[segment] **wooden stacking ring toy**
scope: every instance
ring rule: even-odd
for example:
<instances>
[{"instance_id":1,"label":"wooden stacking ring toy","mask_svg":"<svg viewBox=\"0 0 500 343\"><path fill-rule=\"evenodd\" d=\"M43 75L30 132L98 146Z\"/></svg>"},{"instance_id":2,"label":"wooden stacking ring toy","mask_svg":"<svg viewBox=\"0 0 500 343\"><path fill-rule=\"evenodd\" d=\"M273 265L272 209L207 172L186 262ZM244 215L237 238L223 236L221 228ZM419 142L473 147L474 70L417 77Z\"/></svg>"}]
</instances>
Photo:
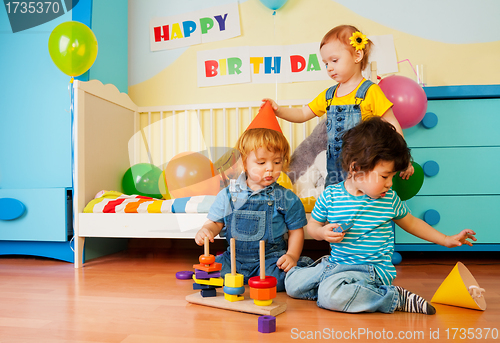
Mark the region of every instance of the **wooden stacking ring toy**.
<instances>
[{"instance_id":1,"label":"wooden stacking ring toy","mask_svg":"<svg viewBox=\"0 0 500 343\"><path fill-rule=\"evenodd\" d=\"M276 291L277 279L272 276L265 276L265 241L261 240L259 245L260 261L260 276L256 276L249 279L250 295L256 305L261 306L267 306L271 305L273 301L272 299L276 297Z\"/></svg>"},{"instance_id":2,"label":"wooden stacking ring toy","mask_svg":"<svg viewBox=\"0 0 500 343\"><path fill-rule=\"evenodd\" d=\"M235 245L235 239L231 238L230 242L231 264L231 273L226 273L225 278L224 295L225 299L231 302L239 301L245 298L241 295L245 292L244 283L244 275L236 273L236 268Z\"/></svg>"},{"instance_id":3,"label":"wooden stacking ring toy","mask_svg":"<svg viewBox=\"0 0 500 343\"><path fill-rule=\"evenodd\" d=\"M194 281L193 289L200 289L200 293L202 297L216 297L216 287L223 287L223 280L220 276L220 271L222 268L222 263L215 263L215 257L209 253L209 241L208 237L205 237L204 242L204 254L199 256L199 260L200 264L193 265L196 271L192 277Z\"/></svg>"}]
</instances>

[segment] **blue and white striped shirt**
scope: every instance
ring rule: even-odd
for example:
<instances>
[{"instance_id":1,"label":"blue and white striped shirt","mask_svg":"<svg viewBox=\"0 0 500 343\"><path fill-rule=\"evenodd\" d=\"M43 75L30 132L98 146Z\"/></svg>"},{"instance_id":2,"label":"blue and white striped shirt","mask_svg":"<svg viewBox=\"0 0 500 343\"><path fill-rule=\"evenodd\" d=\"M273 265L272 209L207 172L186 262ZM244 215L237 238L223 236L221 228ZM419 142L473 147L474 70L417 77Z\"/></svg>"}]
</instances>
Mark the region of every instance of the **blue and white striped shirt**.
<instances>
[{"instance_id":1,"label":"blue and white striped shirt","mask_svg":"<svg viewBox=\"0 0 500 343\"><path fill-rule=\"evenodd\" d=\"M347 192L343 182L327 187L317 200L312 213L312 218L319 222L340 223L354 222L354 226L346 233L341 243L331 243L330 262L341 264L372 264L384 284L390 285L396 276L396 270L392 262L392 257L394 250L394 233L392 227L391 220L404 218L410 211L393 190L389 190L383 198L373 199L366 195L354 196Z\"/></svg>"}]
</instances>

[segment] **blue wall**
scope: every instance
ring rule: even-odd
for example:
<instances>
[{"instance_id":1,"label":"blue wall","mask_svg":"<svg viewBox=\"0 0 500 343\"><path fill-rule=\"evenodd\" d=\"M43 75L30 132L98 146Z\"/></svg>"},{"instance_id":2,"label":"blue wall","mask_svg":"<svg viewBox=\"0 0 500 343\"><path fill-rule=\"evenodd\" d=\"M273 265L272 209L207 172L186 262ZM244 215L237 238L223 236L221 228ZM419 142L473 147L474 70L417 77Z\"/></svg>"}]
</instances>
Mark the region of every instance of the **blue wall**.
<instances>
[{"instance_id":1,"label":"blue wall","mask_svg":"<svg viewBox=\"0 0 500 343\"><path fill-rule=\"evenodd\" d=\"M128 0L101 0L93 2L91 27L98 41L98 57L89 72L90 79L97 79L105 84L109 83L113 84L122 92L128 93Z\"/></svg>"}]
</instances>

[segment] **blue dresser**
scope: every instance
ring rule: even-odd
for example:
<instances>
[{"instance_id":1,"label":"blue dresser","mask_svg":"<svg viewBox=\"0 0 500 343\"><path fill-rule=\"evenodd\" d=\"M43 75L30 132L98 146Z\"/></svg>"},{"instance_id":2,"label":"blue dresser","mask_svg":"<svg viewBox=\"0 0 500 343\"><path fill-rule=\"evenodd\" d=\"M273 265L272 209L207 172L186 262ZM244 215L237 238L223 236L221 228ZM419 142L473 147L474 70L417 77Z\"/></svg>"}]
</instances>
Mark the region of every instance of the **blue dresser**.
<instances>
[{"instance_id":1,"label":"blue dresser","mask_svg":"<svg viewBox=\"0 0 500 343\"><path fill-rule=\"evenodd\" d=\"M406 202L413 215L425 221L446 235L453 235L467 228L474 230L478 240L474 247L464 246L455 249L473 251L500 251L500 230L496 229L500 221L500 136L498 132L500 128L500 85L482 86L427 87L428 105L426 116L422 122L414 127L404 130L405 137L412 150L413 160L423 167L425 176L424 183L418 194ZM395 236L396 244L396 251L432 251L449 250L447 248L424 241L410 234L396 226Z\"/></svg>"}]
</instances>

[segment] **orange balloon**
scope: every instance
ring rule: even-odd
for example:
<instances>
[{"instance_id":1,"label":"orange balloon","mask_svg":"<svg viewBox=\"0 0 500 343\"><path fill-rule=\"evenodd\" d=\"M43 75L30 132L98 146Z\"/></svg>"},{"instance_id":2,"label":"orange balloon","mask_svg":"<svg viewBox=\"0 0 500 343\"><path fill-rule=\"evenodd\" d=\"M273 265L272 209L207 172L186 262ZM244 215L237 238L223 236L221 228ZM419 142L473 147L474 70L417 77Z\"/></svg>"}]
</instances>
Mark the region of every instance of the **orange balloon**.
<instances>
[{"instance_id":1,"label":"orange balloon","mask_svg":"<svg viewBox=\"0 0 500 343\"><path fill-rule=\"evenodd\" d=\"M162 171L161 175L158 182L158 187L160 191L160 192L165 200L171 199L171 196L167 187L165 173L165 171Z\"/></svg>"},{"instance_id":2,"label":"orange balloon","mask_svg":"<svg viewBox=\"0 0 500 343\"><path fill-rule=\"evenodd\" d=\"M213 163L206 157L200 153L192 152L186 152L175 155L167 165L165 172L166 180L170 194L174 198L189 197L199 195L216 195L220 189L220 175L215 175Z\"/></svg>"}]
</instances>

